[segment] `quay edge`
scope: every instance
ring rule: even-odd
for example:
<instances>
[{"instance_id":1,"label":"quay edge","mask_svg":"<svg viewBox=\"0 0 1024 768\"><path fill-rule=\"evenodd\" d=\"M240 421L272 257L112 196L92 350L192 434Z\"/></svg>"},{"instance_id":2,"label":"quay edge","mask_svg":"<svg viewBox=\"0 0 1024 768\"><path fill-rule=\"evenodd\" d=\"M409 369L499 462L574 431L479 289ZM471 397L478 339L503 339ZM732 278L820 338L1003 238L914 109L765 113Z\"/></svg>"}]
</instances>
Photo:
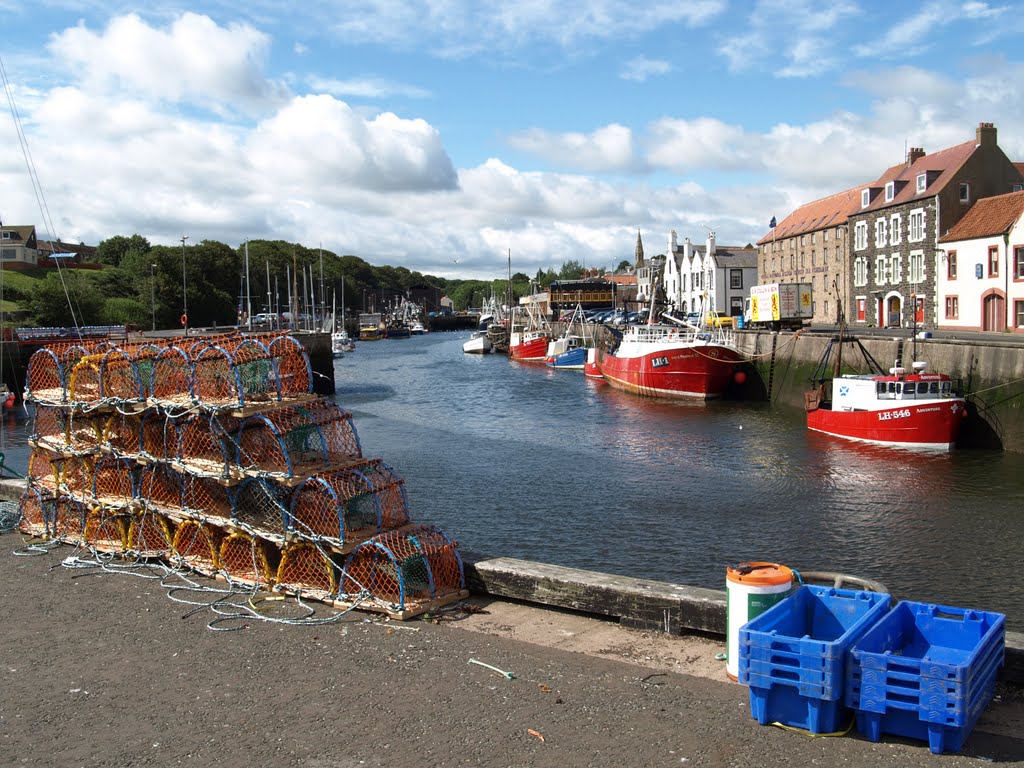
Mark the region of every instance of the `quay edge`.
<instances>
[{"instance_id":1,"label":"quay edge","mask_svg":"<svg viewBox=\"0 0 1024 768\"><path fill-rule=\"evenodd\" d=\"M675 635L692 633L724 639L726 632L726 595L725 591L589 571L504 557L492 557L462 550L467 586L474 595L521 602L547 608L584 613L615 621L624 626ZM1015 685L1024 685L1024 633L1007 631L1005 662L999 679ZM25 487L25 480L0 478L0 501L18 501Z\"/></svg>"}]
</instances>

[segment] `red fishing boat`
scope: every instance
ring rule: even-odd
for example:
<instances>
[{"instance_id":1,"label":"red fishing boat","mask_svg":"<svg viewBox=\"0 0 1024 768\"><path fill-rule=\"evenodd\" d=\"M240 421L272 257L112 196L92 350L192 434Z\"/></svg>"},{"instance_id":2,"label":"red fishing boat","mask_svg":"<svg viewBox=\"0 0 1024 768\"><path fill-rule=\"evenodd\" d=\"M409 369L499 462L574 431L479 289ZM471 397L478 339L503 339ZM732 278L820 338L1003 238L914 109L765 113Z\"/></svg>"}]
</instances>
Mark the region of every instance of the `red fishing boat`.
<instances>
[{"instance_id":1,"label":"red fishing boat","mask_svg":"<svg viewBox=\"0 0 1024 768\"><path fill-rule=\"evenodd\" d=\"M947 451L954 447L962 419L966 414L965 399L957 394L953 380L946 374L926 372L926 362L915 362L911 373L900 367L893 367L887 375L851 374L836 377L831 380L831 396L826 398L824 390L826 384L808 394L807 424L809 429L844 438L905 448Z\"/></svg>"},{"instance_id":2,"label":"red fishing boat","mask_svg":"<svg viewBox=\"0 0 1024 768\"><path fill-rule=\"evenodd\" d=\"M676 325L652 323L627 327L617 348L612 352L598 350L596 364L603 377L612 385L638 394L652 396L709 399L719 398L732 380L743 357L735 345L732 328L695 326L667 315Z\"/></svg>"},{"instance_id":3,"label":"red fishing boat","mask_svg":"<svg viewBox=\"0 0 1024 768\"><path fill-rule=\"evenodd\" d=\"M508 354L510 359L522 362L545 362L548 345L551 339L547 332L539 330L515 330L510 335L509 339Z\"/></svg>"}]
</instances>

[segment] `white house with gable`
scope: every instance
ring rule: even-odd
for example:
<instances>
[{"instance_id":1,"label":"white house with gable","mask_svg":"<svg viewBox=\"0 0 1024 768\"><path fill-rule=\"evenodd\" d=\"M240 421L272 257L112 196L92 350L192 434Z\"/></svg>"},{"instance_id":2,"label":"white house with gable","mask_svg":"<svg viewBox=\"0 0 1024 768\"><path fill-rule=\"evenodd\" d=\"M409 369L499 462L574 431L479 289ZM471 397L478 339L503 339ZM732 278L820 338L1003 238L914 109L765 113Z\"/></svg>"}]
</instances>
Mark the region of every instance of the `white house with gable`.
<instances>
[{"instance_id":1,"label":"white house with gable","mask_svg":"<svg viewBox=\"0 0 1024 768\"><path fill-rule=\"evenodd\" d=\"M742 315L744 298L749 295L749 287L757 283L757 250L751 245L740 247L716 245L715 232L710 232L703 247L695 246L688 237L679 246L676 233L674 229L670 233L662 282L671 313L679 316L702 311L704 295L709 297L709 308L721 315L734 316Z\"/></svg>"}]
</instances>

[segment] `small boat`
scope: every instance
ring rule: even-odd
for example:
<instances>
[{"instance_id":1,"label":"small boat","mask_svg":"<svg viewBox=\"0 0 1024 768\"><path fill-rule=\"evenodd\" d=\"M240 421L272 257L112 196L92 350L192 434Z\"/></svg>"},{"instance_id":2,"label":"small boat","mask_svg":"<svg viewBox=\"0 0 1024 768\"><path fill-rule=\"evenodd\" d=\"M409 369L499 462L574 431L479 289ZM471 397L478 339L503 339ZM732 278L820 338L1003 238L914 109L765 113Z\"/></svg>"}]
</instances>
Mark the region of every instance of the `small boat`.
<instances>
[{"instance_id":1,"label":"small boat","mask_svg":"<svg viewBox=\"0 0 1024 768\"><path fill-rule=\"evenodd\" d=\"M966 404L950 376L942 373L928 373L926 361L914 361L910 372L898 364L885 373L835 375L829 380L816 374L814 387L805 394L807 426L811 430L847 439L902 448L947 452L955 446L961 423L966 414ZM826 349L818 371L824 370L833 343L845 341L837 336Z\"/></svg>"},{"instance_id":2,"label":"small boat","mask_svg":"<svg viewBox=\"0 0 1024 768\"><path fill-rule=\"evenodd\" d=\"M333 357L342 357L344 353L354 351L355 345L345 330L336 331L331 334L332 350Z\"/></svg>"},{"instance_id":3,"label":"small boat","mask_svg":"<svg viewBox=\"0 0 1024 768\"><path fill-rule=\"evenodd\" d=\"M413 321L409 327L411 335L422 335L426 333L426 329L424 325L421 321L417 320Z\"/></svg>"},{"instance_id":4,"label":"small boat","mask_svg":"<svg viewBox=\"0 0 1024 768\"><path fill-rule=\"evenodd\" d=\"M493 346L491 341L488 337L487 332L478 330L473 332L470 338L463 345L463 350L466 353L479 354L486 354L491 352Z\"/></svg>"},{"instance_id":5,"label":"small boat","mask_svg":"<svg viewBox=\"0 0 1024 768\"><path fill-rule=\"evenodd\" d=\"M548 346L551 338L547 325L536 304L531 304L527 309L527 317L521 322L517 324L514 320L509 334L508 351L509 359L521 362L535 362L544 363L546 359Z\"/></svg>"},{"instance_id":6,"label":"small boat","mask_svg":"<svg viewBox=\"0 0 1024 768\"><path fill-rule=\"evenodd\" d=\"M368 341L383 339L383 331L380 313L361 313L358 320L359 328L359 339L362 341Z\"/></svg>"},{"instance_id":7,"label":"small boat","mask_svg":"<svg viewBox=\"0 0 1024 768\"><path fill-rule=\"evenodd\" d=\"M586 329L582 306L578 304L567 322L564 333L560 338L552 340L548 346L545 361L547 366L555 368L579 370L583 370L587 359L588 349L587 339L582 335L574 333L574 325L578 324L584 334Z\"/></svg>"}]
</instances>

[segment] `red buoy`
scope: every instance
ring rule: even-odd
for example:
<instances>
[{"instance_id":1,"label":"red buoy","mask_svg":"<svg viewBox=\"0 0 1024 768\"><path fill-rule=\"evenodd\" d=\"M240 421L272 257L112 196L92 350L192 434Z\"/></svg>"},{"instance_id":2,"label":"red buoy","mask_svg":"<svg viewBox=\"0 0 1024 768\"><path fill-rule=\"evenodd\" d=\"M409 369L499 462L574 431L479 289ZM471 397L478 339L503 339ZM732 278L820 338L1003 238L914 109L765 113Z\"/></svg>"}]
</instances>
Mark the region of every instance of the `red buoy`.
<instances>
[{"instance_id":1,"label":"red buoy","mask_svg":"<svg viewBox=\"0 0 1024 768\"><path fill-rule=\"evenodd\" d=\"M734 382L739 385L744 384L746 380L746 373L743 371L736 371L734 374Z\"/></svg>"}]
</instances>

